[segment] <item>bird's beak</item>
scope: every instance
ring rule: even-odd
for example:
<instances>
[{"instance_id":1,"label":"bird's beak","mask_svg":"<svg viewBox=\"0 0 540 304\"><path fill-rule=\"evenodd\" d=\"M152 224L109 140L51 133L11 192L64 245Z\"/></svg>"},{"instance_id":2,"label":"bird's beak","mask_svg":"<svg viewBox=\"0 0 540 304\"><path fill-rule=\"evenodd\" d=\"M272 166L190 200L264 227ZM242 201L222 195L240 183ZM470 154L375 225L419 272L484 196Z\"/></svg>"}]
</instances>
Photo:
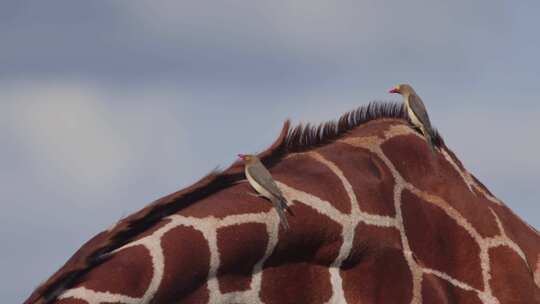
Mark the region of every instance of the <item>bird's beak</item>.
<instances>
[{"instance_id":1,"label":"bird's beak","mask_svg":"<svg viewBox=\"0 0 540 304\"><path fill-rule=\"evenodd\" d=\"M389 93L399 93L398 89L396 88L394 88L390 90Z\"/></svg>"},{"instance_id":2,"label":"bird's beak","mask_svg":"<svg viewBox=\"0 0 540 304\"><path fill-rule=\"evenodd\" d=\"M238 157L243 160L245 159L245 155L241 154L238 154Z\"/></svg>"}]
</instances>

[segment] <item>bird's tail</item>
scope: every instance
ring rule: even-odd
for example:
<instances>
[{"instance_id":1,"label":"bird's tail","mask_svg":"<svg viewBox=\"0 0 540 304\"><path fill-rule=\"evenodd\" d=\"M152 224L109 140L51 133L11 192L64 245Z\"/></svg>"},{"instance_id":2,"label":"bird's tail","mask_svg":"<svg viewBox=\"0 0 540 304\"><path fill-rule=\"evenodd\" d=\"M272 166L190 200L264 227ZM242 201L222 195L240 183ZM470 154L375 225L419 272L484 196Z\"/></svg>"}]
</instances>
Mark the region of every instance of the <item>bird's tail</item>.
<instances>
[{"instance_id":1,"label":"bird's tail","mask_svg":"<svg viewBox=\"0 0 540 304\"><path fill-rule=\"evenodd\" d=\"M286 230L288 230L289 229L289 225L285 211L288 210L290 211L289 207L288 207L285 199L281 198L274 198L276 199L272 199L272 201L280 219L280 223L282 227Z\"/></svg>"},{"instance_id":2,"label":"bird's tail","mask_svg":"<svg viewBox=\"0 0 540 304\"><path fill-rule=\"evenodd\" d=\"M282 206L283 210L286 210L289 214L294 216L294 214L292 210L287 203L287 200L285 198L281 198L280 201L280 206Z\"/></svg>"},{"instance_id":3,"label":"bird's tail","mask_svg":"<svg viewBox=\"0 0 540 304\"><path fill-rule=\"evenodd\" d=\"M436 153L435 144L434 144L432 135L428 135L426 139L427 139L428 144L433 155Z\"/></svg>"},{"instance_id":4,"label":"bird's tail","mask_svg":"<svg viewBox=\"0 0 540 304\"><path fill-rule=\"evenodd\" d=\"M431 151L432 155L434 155L436 154L436 150L434 142L434 135L433 133L428 131L423 128L422 129L422 133L423 133L429 147Z\"/></svg>"}]
</instances>

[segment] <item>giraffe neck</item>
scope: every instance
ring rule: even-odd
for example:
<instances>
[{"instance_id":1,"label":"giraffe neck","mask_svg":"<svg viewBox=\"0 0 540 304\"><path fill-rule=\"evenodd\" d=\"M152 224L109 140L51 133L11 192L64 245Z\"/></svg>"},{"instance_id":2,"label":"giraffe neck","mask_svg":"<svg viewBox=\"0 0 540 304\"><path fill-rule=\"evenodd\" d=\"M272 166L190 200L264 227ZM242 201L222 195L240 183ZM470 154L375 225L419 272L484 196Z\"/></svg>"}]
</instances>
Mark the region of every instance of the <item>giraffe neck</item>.
<instances>
[{"instance_id":1,"label":"giraffe neck","mask_svg":"<svg viewBox=\"0 0 540 304\"><path fill-rule=\"evenodd\" d=\"M408 126L395 120L378 120L356 129L333 143L304 152L292 153L269 168L287 200L291 202L294 215L289 217L290 230L285 232L279 228L279 217L268 202L248 194L248 183L239 183L217 192L163 219L156 225L113 253L108 260L91 270L82 281L58 297L64 303L165 303L181 301L187 303L345 303L369 302L438 303L453 299L458 302L487 303L532 303L539 300L540 236L524 224L472 177L445 147L434 159L422 138Z\"/></svg>"}]
</instances>

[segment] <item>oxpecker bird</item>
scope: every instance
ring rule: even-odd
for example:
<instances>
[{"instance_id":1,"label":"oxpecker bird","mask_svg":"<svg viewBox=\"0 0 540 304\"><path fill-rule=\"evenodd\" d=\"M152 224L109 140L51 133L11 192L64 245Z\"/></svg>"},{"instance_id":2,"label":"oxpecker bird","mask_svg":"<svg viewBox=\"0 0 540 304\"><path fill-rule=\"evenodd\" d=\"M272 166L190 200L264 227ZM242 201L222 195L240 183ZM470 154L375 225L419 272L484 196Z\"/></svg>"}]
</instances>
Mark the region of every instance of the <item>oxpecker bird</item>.
<instances>
[{"instance_id":1,"label":"oxpecker bird","mask_svg":"<svg viewBox=\"0 0 540 304\"><path fill-rule=\"evenodd\" d=\"M286 231L289 227L288 222L285 214L285 210L289 210L286 200L269 172L256 155L250 155L238 154L239 158L243 160L245 165L245 174L249 184L258 192L257 196L261 196L271 201L276 209L279 216L281 224Z\"/></svg>"},{"instance_id":2,"label":"oxpecker bird","mask_svg":"<svg viewBox=\"0 0 540 304\"><path fill-rule=\"evenodd\" d=\"M404 103L405 103L408 115L412 123L421 130L433 153L435 151L433 141L435 134L432 128L428 114L424 104L421 98L419 97L411 86L407 84L401 84L394 87L389 93L397 93L403 96Z\"/></svg>"}]
</instances>

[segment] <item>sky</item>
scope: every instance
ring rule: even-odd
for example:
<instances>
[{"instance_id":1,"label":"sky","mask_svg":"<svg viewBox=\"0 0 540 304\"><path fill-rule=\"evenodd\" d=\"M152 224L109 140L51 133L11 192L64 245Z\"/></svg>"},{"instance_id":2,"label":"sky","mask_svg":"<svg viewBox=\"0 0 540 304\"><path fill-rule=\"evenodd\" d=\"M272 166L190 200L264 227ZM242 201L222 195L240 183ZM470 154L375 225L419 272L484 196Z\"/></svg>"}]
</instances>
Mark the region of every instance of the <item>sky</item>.
<instances>
[{"instance_id":1,"label":"sky","mask_svg":"<svg viewBox=\"0 0 540 304\"><path fill-rule=\"evenodd\" d=\"M464 164L498 197L535 228L540 228L539 180L540 130L540 74L539 1L534 1L348 0L320 0L138 1L73 1L5 0L0 2L0 212L0 296L7 303L21 303L39 283L51 275L90 237L157 198L189 185L217 166L225 167L234 161L237 153L261 152L275 140L284 120L322 122L374 100L400 101L386 92L396 83L411 82L426 103L432 121Z\"/></svg>"}]
</instances>

